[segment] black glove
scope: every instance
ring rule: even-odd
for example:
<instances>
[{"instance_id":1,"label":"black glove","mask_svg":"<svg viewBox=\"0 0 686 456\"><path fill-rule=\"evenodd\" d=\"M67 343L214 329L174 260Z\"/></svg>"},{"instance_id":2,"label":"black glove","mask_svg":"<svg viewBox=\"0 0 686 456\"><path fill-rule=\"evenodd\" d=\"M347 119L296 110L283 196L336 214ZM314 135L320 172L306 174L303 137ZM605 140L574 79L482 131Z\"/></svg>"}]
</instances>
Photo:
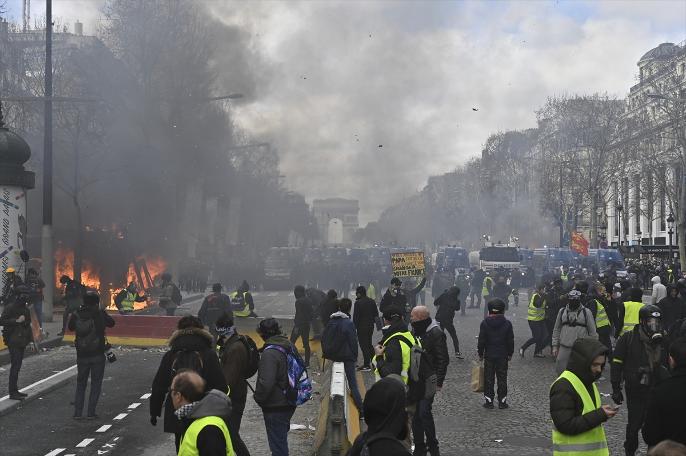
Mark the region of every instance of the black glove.
<instances>
[{"instance_id":1,"label":"black glove","mask_svg":"<svg viewBox=\"0 0 686 456\"><path fill-rule=\"evenodd\" d=\"M150 419L150 423L154 426L156 426L157 422L157 417L155 416L151 416Z\"/></svg>"},{"instance_id":2,"label":"black glove","mask_svg":"<svg viewBox=\"0 0 686 456\"><path fill-rule=\"evenodd\" d=\"M611 397L615 404L620 405L623 403L624 399L621 389L617 388L613 388L613 392Z\"/></svg>"}]
</instances>

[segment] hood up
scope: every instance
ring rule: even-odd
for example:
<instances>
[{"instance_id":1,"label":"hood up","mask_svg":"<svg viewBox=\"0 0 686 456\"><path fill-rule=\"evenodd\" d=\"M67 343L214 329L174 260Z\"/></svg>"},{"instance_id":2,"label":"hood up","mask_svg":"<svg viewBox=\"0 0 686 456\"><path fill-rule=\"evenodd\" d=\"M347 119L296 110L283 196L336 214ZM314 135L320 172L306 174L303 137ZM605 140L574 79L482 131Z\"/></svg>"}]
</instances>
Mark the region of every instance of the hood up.
<instances>
[{"instance_id":1,"label":"hood up","mask_svg":"<svg viewBox=\"0 0 686 456\"><path fill-rule=\"evenodd\" d=\"M595 339L589 338L579 338L574 342L566 369L572 372L587 386L594 382L594 377L591 371L591 362L598 356L608 354L608 348Z\"/></svg>"},{"instance_id":2,"label":"hood up","mask_svg":"<svg viewBox=\"0 0 686 456\"><path fill-rule=\"evenodd\" d=\"M196 403L188 417L192 419L197 419L210 416L215 416L227 419L231 416L231 403L229 397L224 393L218 390L214 389L206 393L205 397Z\"/></svg>"},{"instance_id":3,"label":"hood up","mask_svg":"<svg viewBox=\"0 0 686 456\"><path fill-rule=\"evenodd\" d=\"M653 276L651 280L652 283L655 284L661 283L661 280L659 276Z\"/></svg>"}]
</instances>

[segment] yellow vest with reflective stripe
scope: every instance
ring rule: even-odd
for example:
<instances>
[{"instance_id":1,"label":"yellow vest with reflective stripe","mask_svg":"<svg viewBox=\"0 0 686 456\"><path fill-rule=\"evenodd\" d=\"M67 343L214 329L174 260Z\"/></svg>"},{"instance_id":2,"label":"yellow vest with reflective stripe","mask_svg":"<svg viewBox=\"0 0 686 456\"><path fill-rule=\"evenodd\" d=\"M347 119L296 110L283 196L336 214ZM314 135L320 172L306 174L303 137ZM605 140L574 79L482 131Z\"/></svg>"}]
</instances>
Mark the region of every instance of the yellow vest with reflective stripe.
<instances>
[{"instance_id":1,"label":"yellow vest with reflective stripe","mask_svg":"<svg viewBox=\"0 0 686 456\"><path fill-rule=\"evenodd\" d=\"M490 294L488 283L490 282L490 287L492 290L493 284L493 280L491 277L487 276L484 280L482 288L482 296L486 296Z\"/></svg>"},{"instance_id":2,"label":"yellow vest with reflective stripe","mask_svg":"<svg viewBox=\"0 0 686 456\"><path fill-rule=\"evenodd\" d=\"M537 296L541 297L538 293L534 293L531 298L529 304L528 309L527 320L532 321L541 321L545 319L545 300L540 308L534 307L534 301Z\"/></svg>"},{"instance_id":3,"label":"yellow vest with reflective stripe","mask_svg":"<svg viewBox=\"0 0 686 456\"><path fill-rule=\"evenodd\" d=\"M597 305L596 322L596 327L597 329L602 327L609 326L610 322L605 309L603 305L597 300L595 300Z\"/></svg>"},{"instance_id":4,"label":"yellow vest with reflective stripe","mask_svg":"<svg viewBox=\"0 0 686 456\"><path fill-rule=\"evenodd\" d=\"M136 296L137 295L126 290L126 297L122 300L121 305L123 311L133 311L134 309L134 304Z\"/></svg>"},{"instance_id":5,"label":"yellow vest with reflective stripe","mask_svg":"<svg viewBox=\"0 0 686 456\"><path fill-rule=\"evenodd\" d=\"M222 418L215 416L208 416L193 421L186 431L182 438L178 453L178 456L199 456L199 452L197 446L197 439L199 434L205 427L210 425L218 427L223 433L226 444L226 456L234 456L233 447L228 428L225 422Z\"/></svg>"},{"instance_id":6,"label":"yellow vest with reflective stripe","mask_svg":"<svg viewBox=\"0 0 686 456\"><path fill-rule=\"evenodd\" d=\"M251 313L249 305L246 298L247 292L243 293L243 298L244 306L242 310L235 310L233 311L233 315L237 317L249 317ZM238 292L235 292L231 293L230 297L232 301L238 296Z\"/></svg>"},{"instance_id":7,"label":"yellow vest with reflective stripe","mask_svg":"<svg viewBox=\"0 0 686 456\"><path fill-rule=\"evenodd\" d=\"M411 354L411 348L406 344L399 341L402 357L402 365L400 374L405 384L408 383ZM419 341L415 339L411 332L408 331L404 332L398 332L391 335L384 341L383 346L385 347L392 338L405 337L410 342L415 342L415 344L419 345ZM377 368L375 371L376 380L380 379L380 375ZM373 358L376 362L377 355Z\"/></svg>"},{"instance_id":8,"label":"yellow vest with reflective stripe","mask_svg":"<svg viewBox=\"0 0 686 456\"><path fill-rule=\"evenodd\" d=\"M602 425L598 426L578 435L571 435L563 434L553 427L553 456L609 456L609 452L606 437ZM599 392L595 383L593 383L593 390L595 399L594 403L587 389L578 377L573 373L569 371L564 371L556 381L556 382L563 378L570 382L576 393L581 399L583 403L582 415L589 413L600 408L601 404Z\"/></svg>"},{"instance_id":9,"label":"yellow vest with reflective stripe","mask_svg":"<svg viewBox=\"0 0 686 456\"><path fill-rule=\"evenodd\" d=\"M628 301L624 303L624 310L625 308L623 327L620 335L630 331L639 323L639 310L645 305L641 302Z\"/></svg>"},{"instance_id":10,"label":"yellow vest with reflective stripe","mask_svg":"<svg viewBox=\"0 0 686 456\"><path fill-rule=\"evenodd\" d=\"M367 296L371 299L376 300L376 291L374 286L371 282L367 290Z\"/></svg>"},{"instance_id":11,"label":"yellow vest with reflective stripe","mask_svg":"<svg viewBox=\"0 0 686 456\"><path fill-rule=\"evenodd\" d=\"M561 276L560 277L563 282L566 283L568 282L568 274L564 273L566 274L561 274Z\"/></svg>"}]
</instances>

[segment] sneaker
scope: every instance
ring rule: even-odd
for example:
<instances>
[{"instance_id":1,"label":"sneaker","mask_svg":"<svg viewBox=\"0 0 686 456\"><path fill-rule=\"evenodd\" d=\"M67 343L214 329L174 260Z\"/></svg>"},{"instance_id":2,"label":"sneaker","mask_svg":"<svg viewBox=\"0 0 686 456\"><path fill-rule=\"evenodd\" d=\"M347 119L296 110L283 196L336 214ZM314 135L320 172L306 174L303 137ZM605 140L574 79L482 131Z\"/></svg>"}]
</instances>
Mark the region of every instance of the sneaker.
<instances>
[{"instance_id":1,"label":"sneaker","mask_svg":"<svg viewBox=\"0 0 686 456\"><path fill-rule=\"evenodd\" d=\"M498 406L500 410L501 409L508 409L509 407L509 405L505 402L499 402Z\"/></svg>"},{"instance_id":2,"label":"sneaker","mask_svg":"<svg viewBox=\"0 0 686 456\"><path fill-rule=\"evenodd\" d=\"M20 392L15 393L17 394L24 397L28 397L28 394Z\"/></svg>"},{"instance_id":3,"label":"sneaker","mask_svg":"<svg viewBox=\"0 0 686 456\"><path fill-rule=\"evenodd\" d=\"M363 372L370 372L372 370L370 366L363 366L365 365L358 367L357 370Z\"/></svg>"},{"instance_id":4,"label":"sneaker","mask_svg":"<svg viewBox=\"0 0 686 456\"><path fill-rule=\"evenodd\" d=\"M484 408L489 409L494 409L494 406L492 402L485 402L483 405Z\"/></svg>"},{"instance_id":5,"label":"sneaker","mask_svg":"<svg viewBox=\"0 0 686 456\"><path fill-rule=\"evenodd\" d=\"M532 356L534 356L534 358L545 358L546 356L544 354L540 353L536 353Z\"/></svg>"},{"instance_id":6,"label":"sneaker","mask_svg":"<svg viewBox=\"0 0 686 456\"><path fill-rule=\"evenodd\" d=\"M12 400L22 401L26 399L26 396L24 396L18 393L19 392L14 392L9 394L9 398Z\"/></svg>"},{"instance_id":7,"label":"sneaker","mask_svg":"<svg viewBox=\"0 0 686 456\"><path fill-rule=\"evenodd\" d=\"M455 353L456 358L459 359L464 359L464 357L461 353L461 351L460 353L459 351Z\"/></svg>"},{"instance_id":8,"label":"sneaker","mask_svg":"<svg viewBox=\"0 0 686 456\"><path fill-rule=\"evenodd\" d=\"M94 415L89 415L85 418L88 420L95 420L99 418L100 417L96 414Z\"/></svg>"},{"instance_id":9,"label":"sneaker","mask_svg":"<svg viewBox=\"0 0 686 456\"><path fill-rule=\"evenodd\" d=\"M522 348L519 349L519 354L521 358L524 358L524 349Z\"/></svg>"}]
</instances>

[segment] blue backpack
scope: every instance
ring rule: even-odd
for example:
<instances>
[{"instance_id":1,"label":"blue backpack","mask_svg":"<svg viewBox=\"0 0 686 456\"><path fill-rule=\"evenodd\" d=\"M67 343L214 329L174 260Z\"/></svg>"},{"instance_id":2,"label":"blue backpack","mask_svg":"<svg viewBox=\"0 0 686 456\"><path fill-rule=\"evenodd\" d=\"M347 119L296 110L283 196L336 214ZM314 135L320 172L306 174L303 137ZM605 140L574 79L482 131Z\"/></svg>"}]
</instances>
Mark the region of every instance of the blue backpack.
<instances>
[{"instance_id":1,"label":"blue backpack","mask_svg":"<svg viewBox=\"0 0 686 456\"><path fill-rule=\"evenodd\" d=\"M296 350L288 350L278 345L267 345L264 349L275 349L286 355L287 361L288 386L284 393L287 399L292 405L299 406L310 400L312 396L312 382L309 376L304 362Z\"/></svg>"}]
</instances>

